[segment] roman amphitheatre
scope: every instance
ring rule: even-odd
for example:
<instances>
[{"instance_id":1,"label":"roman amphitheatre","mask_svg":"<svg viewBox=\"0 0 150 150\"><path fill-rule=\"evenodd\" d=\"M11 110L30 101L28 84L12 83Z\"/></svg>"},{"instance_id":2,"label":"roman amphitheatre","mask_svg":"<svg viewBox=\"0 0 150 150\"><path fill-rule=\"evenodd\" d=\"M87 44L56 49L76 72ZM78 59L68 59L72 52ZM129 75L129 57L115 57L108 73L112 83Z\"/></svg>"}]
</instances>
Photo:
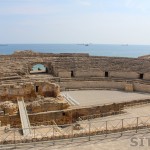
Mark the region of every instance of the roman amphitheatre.
<instances>
[{"instance_id":1,"label":"roman amphitheatre","mask_svg":"<svg viewBox=\"0 0 150 150\"><path fill-rule=\"evenodd\" d=\"M23 144L45 142L52 142L54 145L57 141L68 140L72 142L77 138L88 137L89 142L93 137L100 136L108 137L110 134L117 133L124 134L124 132L133 131L136 133L143 129L150 127L150 118L149 114L150 106L150 61L149 56L145 56L137 58L128 58L91 56L85 53L62 53L58 54L48 53L39 53L29 50L25 50L23 51L17 51L10 55L0 55L0 109L0 142L1 147L9 145L16 146Z\"/></svg>"}]
</instances>

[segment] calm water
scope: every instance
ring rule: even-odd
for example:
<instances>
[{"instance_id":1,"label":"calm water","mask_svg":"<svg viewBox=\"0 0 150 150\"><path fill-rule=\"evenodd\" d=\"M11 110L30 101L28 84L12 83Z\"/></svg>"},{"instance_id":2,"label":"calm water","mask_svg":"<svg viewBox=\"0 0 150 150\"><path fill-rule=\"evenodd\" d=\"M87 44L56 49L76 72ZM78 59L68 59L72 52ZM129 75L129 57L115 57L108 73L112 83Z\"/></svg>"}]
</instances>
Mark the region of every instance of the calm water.
<instances>
[{"instance_id":1,"label":"calm water","mask_svg":"<svg viewBox=\"0 0 150 150\"><path fill-rule=\"evenodd\" d=\"M150 45L117 45L99 44L91 44L87 46L83 45L73 44L8 44L7 46L1 45L0 46L0 54L12 54L14 51L19 50L33 50L37 52L41 52L56 53L89 53L90 55L97 56L110 56L129 57L136 57L144 55L150 54Z\"/></svg>"}]
</instances>

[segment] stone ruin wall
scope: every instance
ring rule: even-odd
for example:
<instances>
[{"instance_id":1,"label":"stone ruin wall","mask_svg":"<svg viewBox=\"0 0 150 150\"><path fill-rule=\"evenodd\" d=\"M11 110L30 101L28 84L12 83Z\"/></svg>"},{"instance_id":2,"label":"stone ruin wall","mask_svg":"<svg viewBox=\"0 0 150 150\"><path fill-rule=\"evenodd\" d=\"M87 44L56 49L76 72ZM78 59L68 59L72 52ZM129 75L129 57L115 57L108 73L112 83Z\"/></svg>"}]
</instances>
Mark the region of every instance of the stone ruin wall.
<instances>
[{"instance_id":1,"label":"stone ruin wall","mask_svg":"<svg viewBox=\"0 0 150 150\"><path fill-rule=\"evenodd\" d=\"M77 80L64 81L60 82L60 85L62 90L75 89L106 89L113 90L113 89L125 91L131 92L135 91L140 92L146 92L150 93L150 83L149 83L142 81L132 81L128 80L130 81L116 79L116 80L111 79L107 80L103 79L105 80L100 80L90 81L92 80L86 81L81 81L83 80L75 81Z\"/></svg>"},{"instance_id":2,"label":"stone ruin wall","mask_svg":"<svg viewBox=\"0 0 150 150\"><path fill-rule=\"evenodd\" d=\"M36 101L36 100L33 102L26 105L27 110L30 114L37 113L45 112L50 111L55 111L67 109L70 105L63 99L64 98L60 96L60 97L55 98L55 99L51 97L49 100L50 101L45 101L44 99L42 100L41 98L41 101Z\"/></svg>"},{"instance_id":3,"label":"stone ruin wall","mask_svg":"<svg viewBox=\"0 0 150 150\"><path fill-rule=\"evenodd\" d=\"M44 107L45 108L49 108L45 111L59 110L63 109L68 108L68 104L63 102L62 100L63 100L61 96L60 98L60 88L57 84L53 83L38 81L40 82L31 83L11 84L13 85L7 84L2 84L0 87L0 115L5 115L3 116L9 115L18 114L18 107L17 102L18 98L23 97L25 102L30 104L27 105L27 110L31 113L40 112L44 112ZM47 96L50 99L46 100ZM50 107L46 107L46 106L48 106Z\"/></svg>"},{"instance_id":4,"label":"stone ruin wall","mask_svg":"<svg viewBox=\"0 0 150 150\"><path fill-rule=\"evenodd\" d=\"M92 88L116 89L128 91L135 91L150 92L150 60L127 58L99 57L94 57L90 56L69 54L65 55L63 54L59 55L47 54L40 54L26 55L21 54L17 55L0 56L0 67L1 71L0 76L1 84L5 80L14 78L18 80L19 79L25 79L28 74L29 76L31 68L35 64L40 63L48 68L48 73L54 76L59 78L59 80L55 81L58 85L59 84L62 90L70 89L94 89ZM16 101L19 93L20 96L24 96L25 100L34 100L38 95L45 96L52 96L57 97L59 90L58 86L54 86L56 84L48 83L37 82L32 84L26 85L1 85L0 90L0 99L3 101L12 100ZM37 106L32 111L35 113L29 115L31 123L39 122L44 121L55 120L57 124L62 124L71 123L72 117L77 119L77 116L87 115L105 112L106 108L101 106L102 107L87 108L83 109L68 110L52 112L38 113L43 109ZM19 115L10 115L0 116L0 119L4 125L9 123L13 126L14 125L19 124L20 120ZM118 107L116 105L112 105L107 110L118 111ZM56 110L60 110L63 108L67 109L68 106L61 107ZM34 92L36 87L38 87L38 92ZM51 105L54 109L57 107ZM15 105L12 109L16 109ZM31 109L29 105L27 109ZM6 108L6 113L7 111L11 114ZM106 77L106 71L108 75ZM142 76L142 79L139 77Z\"/></svg>"},{"instance_id":5,"label":"stone ruin wall","mask_svg":"<svg viewBox=\"0 0 150 150\"><path fill-rule=\"evenodd\" d=\"M119 105L115 104L111 104L109 105L99 106L95 106L88 108L84 108L66 109L66 110L51 112L43 113L39 113L29 114L29 119L31 124L37 125L38 123L49 122L53 121L54 120L58 125L69 124L74 122L81 116L85 116L95 114L106 113L112 111L119 111ZM4 117L0 116L0 120L2 121L2 125L5 125L10 124L12 126L21 125L20 119L19 115L15 115L9 116L11 115L7 115Z\"/></svg>"},{"instance_id":6,"label":"stone ruin wall","mask_svg":"<svg viewBox=\"0 0 150 150\"><path fill-rule=\"evenodd\" d=\"M143 79L148 80L150 80L150 60L137 59L133 58L123 58L103 57L95 57L91 56L89 57L77 57L73 58L69 57L62 57L56 60L52 63L54 70L53 72L55 76L56 76L64 78L71 78L71 72L73 72L73 76L76 77L105 77L105 72L108 72L109 77L116 78L135 79L139 79L140 74L143 74Z\"/></svg>"},{"instance_id":7,"label":"stone ruin wall","mask_svg":"<svg viewBox=\"0 0 150 150\"><path fill-rule=\"evenodd\" d=\"M58 61L53 62L54 71L54 75L60 77L60 85L63 90L71 88L71 89L92 88L101 88L116 89L129 91L133 91L150 92L150 82L149 84L150 76L150 60L139 59L135 58L125 58L101 57L97 57L89 56L91 57L70 58L62 58ZM62 79L65 78L64 80Z\"/></svg>"},{"instance_id":8,"label":"stone ruin wall","mask_svg":"<svg viewBox=\"0 0 150 150\"><path fill-rule=\"evenodd\" d=\"M38 95L40 95L46 97L57 97L60 93L59 86L57 84L53 83L39 81L39 82L32 83L16 84L18 85L12 84L13 85L7 84L2 84L0 87L0 101L17 101L17 97L24 97L25 102L26 100L30 101L34 100L37 96Z\"/></svg>"},{"instance_id":9,"label":"stone ruin wall","mask_svg":"<svg viewBox=\"0 0 150 150\"><path fill-rule=\"evenodd\" d=\"M39 113L29 114L29 119L31 124L36 126L37 125L42 125L42 124L47 122L47 124L53 124L53 120L54 121L59 125L75 123L79 118L80 117L84 116L97 115L107 115L107 114L111 115L111 113L116 112L124 113L124 107L128 106L129 105L134 105L141 102L150 103L150 100L148 99L144 100L137 100L129 102L125 102L109 104L104 105L100 106L96 106L77 108L63 110L57 111L52 111L43 113ZM0 120L2 121L2 126L9 124L12 126L10 127L21 127L21 124L19 115L7 115L5 116L0 116Z\"/></svg>"},{"instance_id":10,"label":"stone ruin wall","mask_svg":"<svg viewBox=\"0 0 150 150\"><path fill-rule=\"evenodd\" d=\"M150 60L139 59L135 58L128 58L106 57L98 57L90 56L86 54L51 54L33 53L33 55L26 53L25 55L23 51L22 53L4 56L0 56L0 66L1 72L0 77L4 77L14 75L12 76L22 75L20 76L29 74L31 69L34 64L40 63L47 67L49 71L50 74L52 74L57 77L67 78L71 78L71 72L73 72L74 77L105 77L105 72L108 72L109 76L113 78L138 79L140 74L143 74L143 79L148 80L150 80Z\"/></svg>"}]
</instances>

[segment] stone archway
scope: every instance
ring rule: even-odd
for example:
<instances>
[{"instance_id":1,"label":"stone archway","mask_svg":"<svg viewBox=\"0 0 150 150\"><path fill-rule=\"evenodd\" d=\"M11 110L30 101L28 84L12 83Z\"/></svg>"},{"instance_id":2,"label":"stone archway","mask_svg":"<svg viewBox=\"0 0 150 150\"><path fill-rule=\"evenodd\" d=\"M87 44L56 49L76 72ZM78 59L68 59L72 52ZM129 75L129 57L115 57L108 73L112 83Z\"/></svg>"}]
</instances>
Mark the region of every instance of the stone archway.
<instances>
[{"instance_id":1,"label":"stone archway","mask_svg":"<svg viewBox=\"0 0 150 150\"><path fill-rule=\"evenodd\" d=\"M54 75L54 71L53 67L52 62L31 62L33 63L29 63L28 66L28 73L29 75L31 70L32 72L32 67L35 65L40 64L44 65L46 69L46 72L45 73L49 74Z\"/></svg>"},{"instance_id":2,"label":"stone archway","mask_svg":"<svg viewBox=\"0 0 150 150\"><path fill-rule=\"evenodd\" d=\"M30 74L39 73L49 73L49 67L48 63L39 62L35 62L31 64L29 64L28 69L28 70Z\"/></svg>"}]
</instances>

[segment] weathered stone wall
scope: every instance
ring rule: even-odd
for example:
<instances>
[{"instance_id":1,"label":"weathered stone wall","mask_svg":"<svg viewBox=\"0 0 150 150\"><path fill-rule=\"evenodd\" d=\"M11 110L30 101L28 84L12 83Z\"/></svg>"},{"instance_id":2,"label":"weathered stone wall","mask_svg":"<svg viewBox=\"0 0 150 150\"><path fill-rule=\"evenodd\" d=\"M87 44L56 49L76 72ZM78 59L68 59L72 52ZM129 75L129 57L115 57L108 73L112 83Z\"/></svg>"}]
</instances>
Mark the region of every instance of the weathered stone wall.
<instances>
[{"instance_id":1,"label":"weathered stone wall","mask_svg":"<svg viewBox=\"0 0 150 150\"><path fill-rule=\"evenodd\" d=\"M146 73L145 74L144 72L143 79L148 80L150 80L150 72Z\"/></svg>"},{"instance_id":2,"label":"weathered stone wall","mask_svg":"<svg viewBox=\"0 0 150 150\"><path fill-rule=\"evenodd\" d=\"M77 77L104 77L105 76L105 72L102 71L97 69L92 69L94 70L90 69L88 70L78 70L74 71L74 76Z\"/></svg>"},{"instance_id":3,"label":"weathered stone wall","mask_svg":"<svg viewBox=\"0 0 150 150\"><path fill-rule=\"evenodd\" d=\"M119 71L121 72L115 71L110 71L109 73L109 77L119 78L132 79L138 79L139 78L139 74L136 72L123 72Z\"/></svg>"},{"instance_id":4,"label":"weathered stone wall","mask_svg":"<svg viewBox=\"0 0 150 150\"><path fill-rule=\"evenodd\" d=\"M29 119L31 124L35 124L41 122L41 125L44 122L49 122L54 120L57 124L61 125L64 124L68 124L73 122L81 116L104 113L112 111L118 111L119 109L119 105L115 104L111 104L111 105L98 106L87 108L81 108L68 110L58 111L54 111L42 113L38 113L32 114L29 115ZM11 126L20 125L21 125L20 119L19 115L14 115L12 116L6 116L0 117L0 120L3 126L4 125L10 124Z\"/></svg>"},{"instance_id":5,"label":"weathered stone wall","mask_svg":"<svg viewBox=\"0 0 150 150\"><path fill-rule=\"evenodd\" d=\"M53 83L46 82L40 81L36 82L35 83L36 94L46 97L57 97L60 93L60 88L57 84Z\"/></svg>"},{"instance_id":6,"label":"weathered stone wall","mask_svg":"<svg viewBox=\"0 0 150 150\"><path fill-rule=\"evenodd\" d=\"M71 78L71 70L70 72L66 71L60 71L62 72L58 72L58 76L62 78Z\"/></svg>"},{"instance_id":7,"label":"weathered stone wall","mask_svg":"<svg viewBox=\"0 0 150 150\"><path fill-rule=\"evenodd\" d=\"M0 87L0 101L17 101L17 97L22 96L23 96L25 100L30 100L28 99L32 100L36 97L36 93L35 92L33 83L20 84L18 85L14 83L14 85L6 84L2 84Z\"/></svg>"},{"instance_id":8,"label":"weathered stone wall","mask_svg":"<svg viewBox=\"0 0 150 150\"><path fill-rule=\"evenodd\" d=\"M16 101L17 99L17 97L24 97L24 100L28 100L30 101L34 100L37 96L38 95L40 95L46 97L57 97L60 93L60 88L57 84L48 82L38 81L40 82L30 83L24 83L16 84L14 83L13 85L7 84L2 84L0 87L0 101Z\"/></svg>"},{"instance_id":9,"label":"weathered stone wall","mask_svg":"<svg viewBox=\"0 0 150 150\"><path fill-rule=\"evenodd\" d=\"M123 108L127 105L131 104L133 105L138 103L143 102L149 103L150 101L150 100L146 99L147 100L142 100L134 101L119 103L115 103L107 105L99 106L88 107L84 108L80 108L68 109L60 111L54 111L42 113L29 114L29 119L31 124L37 125L41 123L42 124L45 122L50 122L54 120L58 125L60 125L72 123L76 121L79 117L84 116L99 114L103 114L105 113L118 111L123 110ZM6 115L7 116L0 116L0 120L2 124L2 126L9 124L12 126L16 126L17 125L21 126L20 118L19 115L14 115L10 116Z\"/></svg>"},{"instance_id":10,"label":"weathered stone wall","mask_svg":"<svg viewBox=\"0 0 150 150\"><path fill-rule=\"evenodd\" d=\"M123 80L118 80L120 79L113 80L109 78L110 79L106 78L105 79L101 79L97 80L94 81L94 79L92 80L86 81L88 80L74 80L62 81L59 83L61 87L62 90L71 89L89 89L87 88L91 89L94 88L111 89L115 89L128 91L132 92L133 91L144 92L148 92L149 94L150 90L150 83L147 83L147 81L143 81L139 80L140 81L129 80L131 81Z\"/></svg>"},{"instance_id":11,"label":"weathered stone wall","mask_svg":"<svg viewBox=\"0 0 150 150\"><path fill-rule=\"evenodd\" d=\"M50 54L34 53L26 51L24 53L20 52L13 55L0 56L0 70L1 68L0 79L1 82L0 87L0 101L8 101L12 100L16 101L18 96L23 96L26 101L34 101L38 94L45 97L57 97L60 92L60 88L56 83L57 81L62 89L73 89L102 88L124 90L129 91L150 92L150 61L148 58L147 60L134 58L128 58L106 57L100 57L90 56L86 54ZM67 110L59 112L53 112L38 114L34 114L30 115L30 119L32 123L40 121L52 120L54 119L59 124L68 123L73 120L71 117L101 112L106 112L107 108L113 110L117 110L114 106L113 109L109 107L97 108L89 108L83 109ZM54 78L49 80L50 81L55 82L51 83L47 81L44 82L44 78L39 80L40 79L36 79L31 83L27 83L28 80L32 81L32 79L30 80L28 76L33 65L42 63L48 69L48 73L54 76L61 77L56 79L51 76L49 77ZM19 115L7 116L2 117L1 115L2 122L6 122L12 124L16 124L20 122ZM38 106L33 108L33 112L43 111L41 107ZM6 107L5 111L11 114L11 110ZM10 80L14 84L8 84ZM53 108L58 109L54 104ZM108 78L106 74L106 73L108 73ZM3 84L6 82L7 84Z\"/></svg>"},{"instance_id":12,"label":"weathered stone wall","mask_svg":"<svg viewBox=\"0 0 150 150\"><path fill-rule=\"evenodd\" d=\"M150 90L150 82L149 84L147 83L142 82L144 83L136 82L134 82L133 85L134 91L143 92L148 92L149 94Z\"/></svg>"},{"instance_id":13,"label":"weathered stone wall","mask_svg":"<svg viewBox=\"0 0 150 150\"><path fill-rule=\"evenodd\" d=\"M18 113L18 105L15 103L10 102L12 101L4 101L6 102L1 102L0 105L0 110L4 112L2 113L5 115L12 115Z\"/></svg>"},{"instance_id":14,"label":"weathered stone wall","mask_svg":"<svg viewBox=\"0 0 150 150\"><path fill-rule=\"evenodd\" d=\"M27 109L28 113L35 113L44 112L51 111L62 110L66 109L70 106L66 100L61 96L56 97L58 98L50 97L47 98L43 97L38 97L35 101L31 102L30 101L27 105Z\"/></svg>"},{"instance_id":15,"label":"weathered stone wall","mask_svg":"<svg viewBox=\"0 0 150 150\"><path fill-rule=\"evenodd\" d=\"M60 86L63 88L64 87L66 89L73 89L88 88L108 88L124 90L125 88L125 83L126 83L125 81L121 81L107 80L91 81L76 81L72 80L70 81L64 82L60 82Z\"/></svg>"},{"instance_id":16,"label":"weathered stone wall","mask_svg":"<svg viewBox=\"0 0 150 150\"><path fill-rule=\"evenodd\" d=\"M150 72L150 60L142 60L142 61L139 59L127 58L101 57L94 57L90 56L88 57L73 57L75 58L67 57L62 57L58 59L55 59L52 63L54 67L54 72L57 73L62 71L63 70L71 72L73 69L75 72L80 71L87 71L87 72L93 69L98 69L104 72L106 71L108 72L112 72L112 77L113 75L113 72L124 72L126 73L127 77L128 78L135 78L137 77L138 79L138 74L141 73L143 73ZM128 73L127 74L126 72L131 72L132 74L129 75L129 77L128 77ZM126 75L120 74L122 75L116 75L118 76L124 77ZM135 73L137 74L134 74ZM115 75L117 74L114 74Z\"/></svg>"},{"instance_id":17,"label":"weathered stone wall","mask_svg":"<svg viewBox=\"0 0 150 150\"><path fill-rule=\"evenodd\" d=\"M125 86L125 91L129 92L133 92L134 90L133 83L126 83Z\"/></svg>"},{"instance_id":18,"label":"weathered stone wall","mask_svg":"<svg viewBox=\"0 0 150 150\"><path fill-rule=\"evenodd\" d=\"M34 53L30 51L26 51L24 52L20 52L13 55L1 56L0 57L0 68L2 73L0 74L0 78L3 77L8 77L12 75L16 77L21 77L25 75L29 74L33 64L37 64L40 63L44 65L45 65L48 70L48 73L55 75L53 76L58 76L66 78L66 77L70 78L71 74L71 71L73 71L75 77L104 77L104 73L107 71L108 72L110 77L121 78L126 78L137 79L139 78L139 74L144 74L144 79L150 80L149 74L150 70L150 60L148 59L127 58L109 57L100 57L90 56L86 54L50 54Z\"/></svg>"},{"instance_id":19,"label":"weathered stone wall","mask_svg":"<svg viewBox=\"0 0 150 150\"><path fill-rule=\"evenodd\" d=\"M8 115L4 115L6 116L0 116L1 125L3 126L7 126L5 125L10 124L10 116ZM15 118L17 118L17 116L15 114ZM19 118L19 120L20 120L20 119Z\"/></svg>"}]
</instances>

